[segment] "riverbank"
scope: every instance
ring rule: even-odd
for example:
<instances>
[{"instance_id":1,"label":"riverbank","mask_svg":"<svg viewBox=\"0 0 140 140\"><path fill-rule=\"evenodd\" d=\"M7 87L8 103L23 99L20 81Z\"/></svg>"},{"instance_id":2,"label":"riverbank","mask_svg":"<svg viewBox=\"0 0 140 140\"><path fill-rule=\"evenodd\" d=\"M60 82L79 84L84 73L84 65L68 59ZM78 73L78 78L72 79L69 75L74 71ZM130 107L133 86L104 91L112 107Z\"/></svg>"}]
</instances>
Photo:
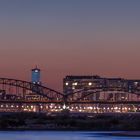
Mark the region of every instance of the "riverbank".
<instances>
[{"instance_id":1,"label":"riverbank","mask_svg":"<svg viewBox=\"0 0 140 140\"><path fill-rule=\"evenodd\" d=\"M77 115L57 115L53 116L39 113L40 114L34 113L8 113L10 114L5 113L1 113L0 116L0 130L42 130L61 130L65 131L70 130L75 131L79 130L86 131L84 130L93 131L136 131L140 130L140 114L133 113L129 114L92 114L92 116L88 116L84 115L83 116Z\"/></svg>"}]
</instances>

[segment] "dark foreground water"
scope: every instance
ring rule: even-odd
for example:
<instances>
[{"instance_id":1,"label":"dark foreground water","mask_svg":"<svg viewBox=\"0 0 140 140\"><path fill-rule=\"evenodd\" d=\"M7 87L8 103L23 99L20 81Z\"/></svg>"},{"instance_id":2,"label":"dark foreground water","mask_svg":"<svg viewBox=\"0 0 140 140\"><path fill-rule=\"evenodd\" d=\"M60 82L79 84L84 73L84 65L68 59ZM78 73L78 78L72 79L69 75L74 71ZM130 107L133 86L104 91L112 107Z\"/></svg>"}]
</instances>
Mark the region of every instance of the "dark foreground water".
<instances>
[{"instance_id":1,"label":"dark foreground water","mask_svg":"<svg viewBox=\"0 0 140 140\"><path fill-rule=\"evenodd\" d=\"M126 136L119 136L113 135L117 132L90 132L74 131L76 132L70 131L59 131L61 132L55 131L17 131L19 132L11 131L1 131L0 134L0 140L140 140L140 137ZM112 135L114 136L110 135L110 134L114 134Z\"/></svg>"}]
</instances>

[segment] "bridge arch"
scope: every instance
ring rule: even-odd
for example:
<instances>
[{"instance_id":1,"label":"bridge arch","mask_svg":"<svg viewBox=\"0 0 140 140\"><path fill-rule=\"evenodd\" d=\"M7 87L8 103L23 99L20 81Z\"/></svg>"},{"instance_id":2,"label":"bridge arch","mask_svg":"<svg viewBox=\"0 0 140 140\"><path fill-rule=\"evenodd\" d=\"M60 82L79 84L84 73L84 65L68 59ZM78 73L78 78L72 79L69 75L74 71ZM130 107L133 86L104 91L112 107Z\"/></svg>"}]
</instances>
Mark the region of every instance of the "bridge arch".
<instances>
[{"instance_id":1,"label":"bridge arch","mask_svg":"<svg viewBox=\"0 0 140 140\"><path fill-rule=\"evenodd\" d=\"M94 94L106 92L106 93L109 92L116 92L126 94L140 96L140 90L130 90L126 87L96 87L94 88L85 88L81 90L71 93L70 93L66 95L68 100L72 100L76 102L77 100L77 102L84 99L85 98L91 95L95 95Z\"/></svg>"},{"instance_id":2,"label":"bridge arch","mask_svg":"<svg viewBox=\"0 0 140 140\"><path fill-rule=\"evenodd\" d=\"M23 89L32 91L38 95L40 95L49 99L50 100L57 99L62 100L64 95L63 94L63 93L57 91L47 87L40 85L25 81L21 80L6 78L0 78L0 85L2 85L2 89L3 91L6 85L14 87L18 87Z\"/></svg>"}]
</instances>

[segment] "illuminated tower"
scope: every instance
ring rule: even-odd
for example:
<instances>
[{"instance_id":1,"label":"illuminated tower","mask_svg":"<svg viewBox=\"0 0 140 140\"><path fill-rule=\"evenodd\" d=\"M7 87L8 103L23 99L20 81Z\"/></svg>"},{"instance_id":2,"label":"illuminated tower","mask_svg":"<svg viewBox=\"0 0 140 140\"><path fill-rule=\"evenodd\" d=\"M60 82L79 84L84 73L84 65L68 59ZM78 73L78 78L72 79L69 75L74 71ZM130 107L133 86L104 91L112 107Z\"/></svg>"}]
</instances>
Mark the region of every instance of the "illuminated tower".
<instances>
[{"instance_id":1,"label":"illuminated tower","mask_svg":"<svg viewBox=\"0 0 140 140\"><path fill-rule=\"evenodd\" d=\"M40 77L40 73L41 71L38 67L37 69L37 65L36 68L35 68L31 70L32 74L32 83L37 84L41 84Z\"/></svg>"}]
</instances>

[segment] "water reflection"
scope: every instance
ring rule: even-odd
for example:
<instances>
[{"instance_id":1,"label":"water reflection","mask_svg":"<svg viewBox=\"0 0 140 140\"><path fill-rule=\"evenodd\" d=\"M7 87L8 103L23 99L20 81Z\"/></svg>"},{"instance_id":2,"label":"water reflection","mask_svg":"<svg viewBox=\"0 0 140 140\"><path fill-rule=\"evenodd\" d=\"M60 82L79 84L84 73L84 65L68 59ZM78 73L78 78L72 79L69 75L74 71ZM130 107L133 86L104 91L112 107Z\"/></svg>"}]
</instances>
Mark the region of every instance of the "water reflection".
<instances>
[{"instance_id":1,"label":"water reflection","mask_svg":"<svg viewBox=\"0 0 140 140\"><path fill-rule=\"evenodd\" d=\"M129 137L110 135L108 135L116 132L92 132L68 131L36 131L16 131L18 132L12 131L1 131L0 134L0 140L119 140L139 140L140 138L140 137Z\"/></svg>"}]
</instances>

